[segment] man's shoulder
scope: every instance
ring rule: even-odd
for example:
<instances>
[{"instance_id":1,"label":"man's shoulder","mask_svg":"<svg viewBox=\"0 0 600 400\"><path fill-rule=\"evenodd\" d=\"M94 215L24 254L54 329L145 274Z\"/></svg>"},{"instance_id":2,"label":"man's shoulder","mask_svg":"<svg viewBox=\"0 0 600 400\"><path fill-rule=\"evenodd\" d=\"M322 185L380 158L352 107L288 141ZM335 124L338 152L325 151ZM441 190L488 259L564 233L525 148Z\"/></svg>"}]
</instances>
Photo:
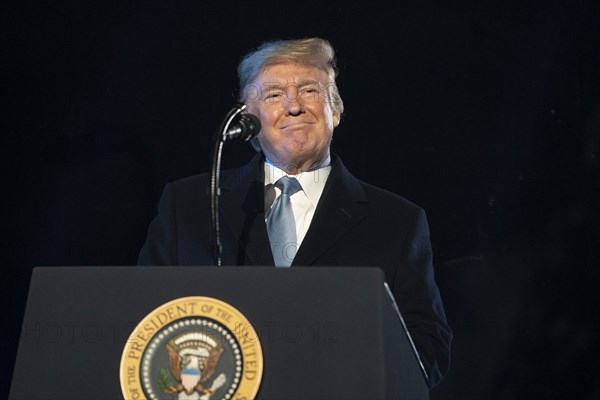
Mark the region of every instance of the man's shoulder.
<instances>
[{"instance_id":1,"label":"man's shoulder","mask_svg":"<svg viewBox=\"0 0 600 400\"><path fill-rule=\"evenodd\" d=\"M421 210L421 207L410 200L398 194L374 185L358 180L363 189L368 200L372 205L380 207L393 207L397 209L409 210L415 212Z\"/></svg>"},{"instance_id":2,"label":"man's shoulder","mask_svg":"<svg viewBox=\"0 0 600 400\"><path fill-rule=\"evenodd\" d=\"M384 207L390 206L407 210L420 210L421 207L402 196L393 192L366 182L354 176L344 165L339 155L333 154L333 164L336 169L329 179L337 179L340 184L334 186L339 187L344 187L356 196L359 201L364 195L364 199L373 206Z\"/></svg>"},{"instance_id":3,"label":"man's shoulder","mask_svg":"<svg viewBox=\"0 0 600 400\"><path fill-rule=\"evenodd\" d=\"M178 189L192 188L196 188L209 187L211 180L211 172L205 172L180 178L168 183L172 186ZM220 181L221 183L225 181L234 174L238 174L244 168L242 167L238 168L234 168L220 171Z\"/></svg>"},{"instance_id":4,"label":"man's shoulder","mask_svg":"<svg viewBox=\"0 0 600 400\"><path fill-rule=\"evenodd\" d=\"M261 159L259 154L258 154L245 164L236 167L220 170L220 182L221 186L231 185L235 186L256 180ZM196 189L210 186L212 175L211 171L185 177L172 181L169 185L177 189Z\"/></svg>"},{"instance_id":5,"label":"man's shoulder","mask_svg":"<svg viewBox=\"0 0 600 400\"><path fill-rule=\"evenodd\" d=\"M207 185L210 181L211 173L202 173L180 178L171 182L170 184L175 187L181 188L188 187L194 187Z\"/></svg>"}]
</instances>

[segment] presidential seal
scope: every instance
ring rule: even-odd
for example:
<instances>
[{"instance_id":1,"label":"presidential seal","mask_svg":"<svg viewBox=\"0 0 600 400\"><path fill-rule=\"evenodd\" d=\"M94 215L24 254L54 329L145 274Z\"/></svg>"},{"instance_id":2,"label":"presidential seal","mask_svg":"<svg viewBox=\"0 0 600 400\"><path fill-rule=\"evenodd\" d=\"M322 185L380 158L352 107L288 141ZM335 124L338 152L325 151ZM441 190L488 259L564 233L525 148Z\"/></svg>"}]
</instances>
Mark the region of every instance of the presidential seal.
<instances>
[{"instance_id":1,"label":"presidential seal","mask_svg":"<svg viewBox=\"0 0 600 400\"><path fill-rule=\"evenodd\" d=\"M129 337L121 356L120 379L124 399L181 400L205 400L214 399L249 400L255 398L260 385L263 369L262 349L256 332L247 319L234 307L217 299L206 297L186 297L171 301L155 309L140 322Z\"/></svg>"}]
</instances>

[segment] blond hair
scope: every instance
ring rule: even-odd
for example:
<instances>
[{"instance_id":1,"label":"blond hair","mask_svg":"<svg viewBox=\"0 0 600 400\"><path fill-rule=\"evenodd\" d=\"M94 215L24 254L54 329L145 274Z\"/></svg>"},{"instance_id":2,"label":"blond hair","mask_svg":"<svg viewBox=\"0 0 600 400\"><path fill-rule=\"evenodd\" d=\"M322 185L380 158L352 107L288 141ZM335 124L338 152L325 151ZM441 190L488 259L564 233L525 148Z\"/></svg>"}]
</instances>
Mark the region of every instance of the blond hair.
<instances>
[{"instance_id":1,"label":"blond hair","mask_svg":"<svg viewBox=\"0 0 600 400\"><path fill-rule=\"evenodd\" d=\"M331 103L333 111L341 115L344 109L343 102L339 93L335 80L337 73L335 54L333 47L328 41L320 38L309 38L296 40L277 40L264 43L256 50L247 54L238 65L238 74L240 91L239 100L244 103L248 100L249 90L254 81L267 66L284 61L290 61L312 65L326 72L329 78L327 86L328 99Z\"/></svg>"}]
</instances>

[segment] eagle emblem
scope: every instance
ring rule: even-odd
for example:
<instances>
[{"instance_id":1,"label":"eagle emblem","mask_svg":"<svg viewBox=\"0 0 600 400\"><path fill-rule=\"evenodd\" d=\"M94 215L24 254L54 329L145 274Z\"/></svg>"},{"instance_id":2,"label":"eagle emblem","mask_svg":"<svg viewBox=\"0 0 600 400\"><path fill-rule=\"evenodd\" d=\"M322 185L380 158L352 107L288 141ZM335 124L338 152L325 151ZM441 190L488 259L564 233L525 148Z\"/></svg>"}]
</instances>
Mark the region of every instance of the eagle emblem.
<instances>
[{"instance_id":1,"label":"eagle emblem","mask_svg":"<svg viewBox=\"0 0 600 400\"><path fill-rule=\"evenodd\" d=\"M176 395L178 400L208 400L214 392L226 383L227 377L223 372L210 382L214 374L224 349L222 344L211 335L201 332L185 332L168 341L166 345L169 357L169 365L172 376L180 383L167 388L167 394Z\"/></svg>"},{"instance_id":2,"label":"eagle emblem","mask_svg":"<svg viewBox=\"0 0 600 400\"><path fill-rule=\"evenodd\" d=\"M151 400L212 400L255 399L260 386L263 370L262 348L256 332L248 320L234 307L218 299L200 296L190 296L172 300L156 308L137 325L126 342L121 359L120 380L124 399Z\"/></svg>"}]
</instances>

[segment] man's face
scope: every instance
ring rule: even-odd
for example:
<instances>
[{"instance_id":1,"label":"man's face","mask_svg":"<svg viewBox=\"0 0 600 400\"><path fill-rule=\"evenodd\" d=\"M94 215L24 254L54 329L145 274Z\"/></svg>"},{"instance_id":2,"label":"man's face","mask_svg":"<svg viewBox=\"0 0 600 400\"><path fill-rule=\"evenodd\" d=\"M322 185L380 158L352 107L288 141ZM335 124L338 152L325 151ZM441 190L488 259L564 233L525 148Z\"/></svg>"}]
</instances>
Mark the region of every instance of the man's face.
<instances>
[{"instance_id":1,"label":"man's face","mask_svg":"<svg viewBox=\"0 0 600 400\"><path fill-rule=\"evenodd\" d=\"M256 80L248 97L248 112L255 114L261 121L261 131L257 138L265 155L273 164L289 173L294 174L316 167L329 156L329 148L334 128L339 125L340 115L334 112L328 94L328 78L327 73L313 66L291 62L282 62L266 67Z\"/></svg>"}]
</instances>

